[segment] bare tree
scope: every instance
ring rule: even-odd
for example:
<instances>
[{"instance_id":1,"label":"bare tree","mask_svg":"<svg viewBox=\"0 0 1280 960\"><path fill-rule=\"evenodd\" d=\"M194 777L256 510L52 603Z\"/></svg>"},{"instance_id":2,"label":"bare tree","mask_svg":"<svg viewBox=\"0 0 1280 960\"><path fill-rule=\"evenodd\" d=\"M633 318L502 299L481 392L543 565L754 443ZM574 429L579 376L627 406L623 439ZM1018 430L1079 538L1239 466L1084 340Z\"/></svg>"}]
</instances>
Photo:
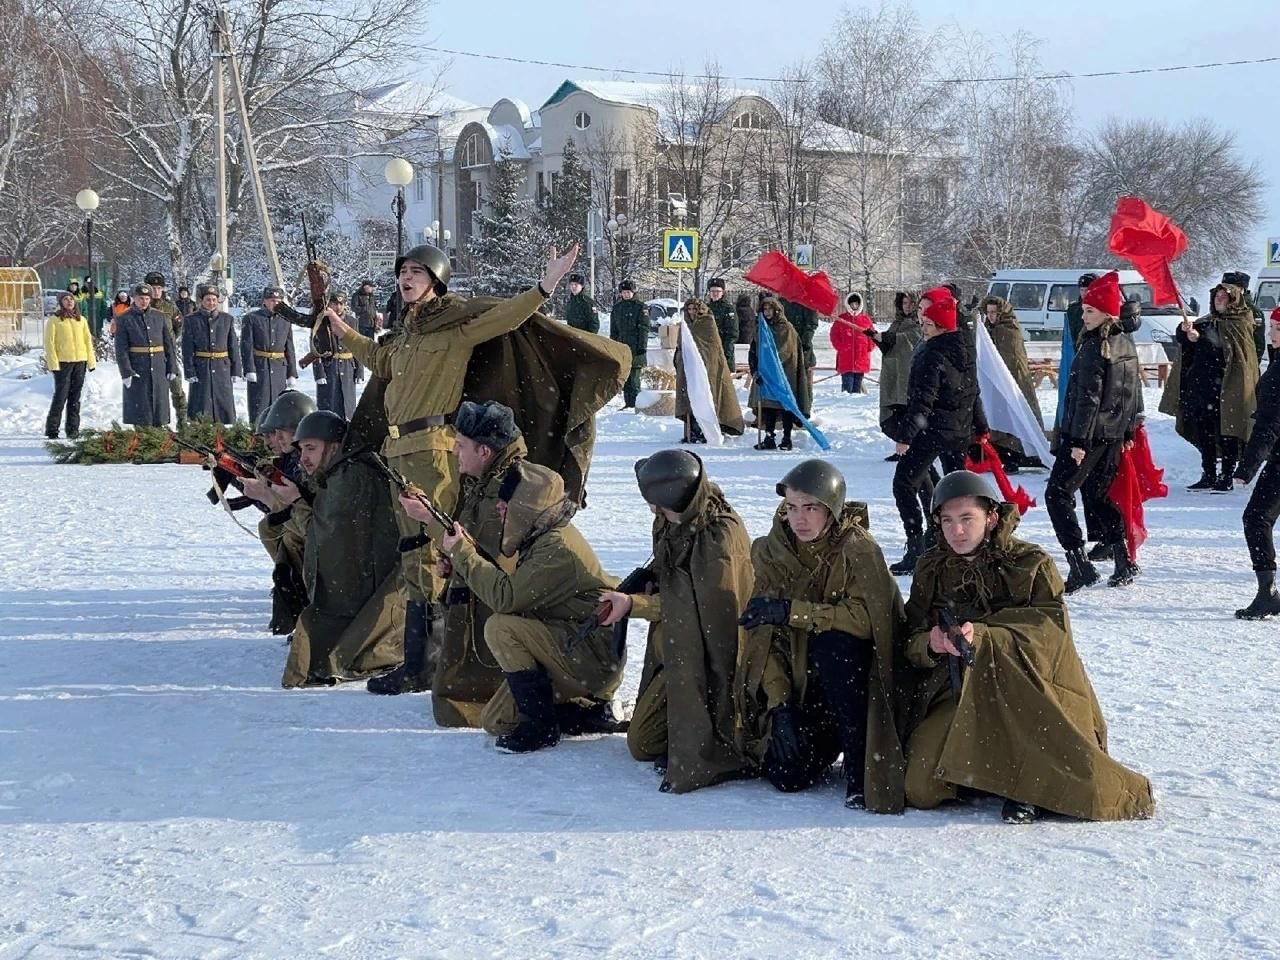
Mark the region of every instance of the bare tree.
<instances>
[{"instance_id":1,"label":"bare tree","mask_svg":"<svg viewBox=\"0 0 1280 960\"><path fill-rule=\"evenodd\" d=\"M651 139L652 125L646 121L630 131L602 125L584 140L582 160L590 175L593 202L613 228L604 231L598 270L612 296L616 296L618 283L627 278L653 283L652 265L656 262L659 219L656 197L658 166Z\"/></svg>"}]
</instances>

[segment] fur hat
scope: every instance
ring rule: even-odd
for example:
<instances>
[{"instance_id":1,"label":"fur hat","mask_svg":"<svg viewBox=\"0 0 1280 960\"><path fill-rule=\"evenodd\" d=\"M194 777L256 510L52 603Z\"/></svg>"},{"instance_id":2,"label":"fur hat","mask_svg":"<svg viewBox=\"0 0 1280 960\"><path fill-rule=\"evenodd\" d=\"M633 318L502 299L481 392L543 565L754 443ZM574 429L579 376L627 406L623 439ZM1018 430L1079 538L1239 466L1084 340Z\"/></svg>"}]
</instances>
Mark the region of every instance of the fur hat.
<instances>
[{"instance_id":1,"label":"fur hat","mask_svg":"<svg viewBox=\"0 0 1280 960\"><path fill-rule=\"evenodd\" d=\"M708 290L714 288L725 289L725 283L723 279L719 278L712 278L707 285Z\"/></svg>"},{"instance_id":2,"label":"fur hat","mask_svg":"<svg viewBox=\"0 0 1280 960\"><path fill-rule=\"evenodd\" d=\"M927 291L921 295L921 300L930 300L929 306L922 311L922 315L944 331L956 331L958 322L956 301L948 287L943 286Z\"/></svg>"},{"instance_id":3,"label":"fur hat","mask_svg":"<svg viewBox=\"0 0 1280 960\"><path fill-rule=\"evenodd\" d=\"M634 282L628 279L629 280L623 280L619 285L619 291L635 291L636 288Z\"/></svg>"},{"instance_id":4,"label":"fur hat","mask_svg":"<svg viewBox=\"0 0 1280 960\"><path fill-rule=\"evenodd\" d=\"M1099 278L1089 285L1082 298L1082 305L1092 306L1108 316L1118 318L1123 302L1123 297L1120 289L1118 275L1115 271L1111 271Z\"/></svg>"},{"instance_id":5,"label":"fur hat","mask_svg":"<svg viewBox=\"0 0 1280 960\"><path fill-rule=\"evenodd\" d=\"M454 419L454 428L458 433L474 442L488 447L496 452L503 450L523 434L516 424L513 411L508 407L495 401L480 403L465 400L459 407Z\"/></svg>"}]
</instances>

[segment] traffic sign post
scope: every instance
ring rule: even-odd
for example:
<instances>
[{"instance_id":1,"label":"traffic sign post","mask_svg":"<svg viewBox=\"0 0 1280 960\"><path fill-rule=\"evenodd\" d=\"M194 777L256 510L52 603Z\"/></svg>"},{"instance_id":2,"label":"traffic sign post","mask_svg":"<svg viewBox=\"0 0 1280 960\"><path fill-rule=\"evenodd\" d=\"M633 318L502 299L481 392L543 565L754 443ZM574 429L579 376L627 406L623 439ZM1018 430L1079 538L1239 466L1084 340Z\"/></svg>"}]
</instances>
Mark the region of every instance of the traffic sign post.
<instances>
[{"instance_id":1,"label":"traffic sign post","mask_svg":"<svg viewBox=\"0 0 1280 960\"><path fill-rule=\"evenodd\" d=\"M1280 267L1280 237L1268 238L1267 242L1265 267Z\"/></svg>"},{"instance_id":2,"label":"traffic sign post","mask_svg":"<svg viewBox=\"0 0 1280 960\"><path fill-rule=\"evenodd\" d=\"M376 275L393 272L396 257L395 251L381 250L371 250L368 255L368 267L370 275Z\"/></svg>"},{"instance_id":3,"label":"traffic sign post","mask_svg":"<svg viewBox=\"0 0 1280 960\"><path fill-rule=\"evenodd\" d=\"M678 270L697 269L700 256L700 238L698 229L680 228L669 228L662 231L663 268Z\"/></svg>"},{"instance_id":4,"label":"traffic sign post","mask_svg":"<svg viewBox=\"0 0 1280 960\"><path fill-rule=\"evenodd\" d=\"M798 244L795 248L795 252L794 263L800 267L812 268L815 264L815 253L813 244Z\"/></svg>"}]
</instances>

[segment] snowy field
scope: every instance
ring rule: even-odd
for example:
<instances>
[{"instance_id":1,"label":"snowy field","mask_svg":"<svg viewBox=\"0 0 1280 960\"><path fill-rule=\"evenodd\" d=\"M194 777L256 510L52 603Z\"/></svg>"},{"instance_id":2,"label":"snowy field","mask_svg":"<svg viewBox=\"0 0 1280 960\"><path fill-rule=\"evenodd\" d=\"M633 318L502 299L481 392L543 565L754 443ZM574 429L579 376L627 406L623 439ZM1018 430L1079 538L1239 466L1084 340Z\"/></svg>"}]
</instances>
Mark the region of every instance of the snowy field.
<instances>
[{"instance_id":1,"label":"snowy field","mask_svg":"<svg viewBox=\"0 0 1280 960\"><path fill-rule=\"evenodd\" d=\"M27 362L4 356L0 373L0 958L787 957L1235 958L1280 956L1280 679L1273 623L1239 623L1231 615L1254 591L1238 520L1246 495L1189 495L1182 489L1199 475L1195 456L1157 413L1149 421L1155 452L1173 492L1149 507L1142 579L1129 590L1094 587L1069 602L1076 636L1110 724L1112 753L1153 779L1159 804L1153 821L1102 825L1052 820L1024 829L998 823L998 804L888 817L844 810L839 783L784 797L762 782L736 782L684 796L662 795L650 767L630 761L622 736L572 741L530 757L499 756L481 732L436 730L425 695L376 699L359 688L284 692L278 685L286 648L267 634L269 565L263 549L203 498L207 476L192 466L55 467L40 441L51 378L17 379ZM588 509L577 521L610 570L622 575L649 554L649 519L633 484L632 461L679 439L678 425L610 410L602 415ZM889 491L888 445L875 428L876 395L845 398L832 380L818 387L816 407L855 497L870 501L873 531L892 561L904 543ZM812 451L806 439L793 454L754 452L754 434L704 456L754 536L766 531L783 470ZM101 368L87 387L85 425L104 427L119 409L118 378ZM1041 506L1028 514L1021 532L1061 557ZM636 625L624 696L633 698L644 648ZM1021 478L1040 498L1044 473Z\"/></svg>"}]
</instances>

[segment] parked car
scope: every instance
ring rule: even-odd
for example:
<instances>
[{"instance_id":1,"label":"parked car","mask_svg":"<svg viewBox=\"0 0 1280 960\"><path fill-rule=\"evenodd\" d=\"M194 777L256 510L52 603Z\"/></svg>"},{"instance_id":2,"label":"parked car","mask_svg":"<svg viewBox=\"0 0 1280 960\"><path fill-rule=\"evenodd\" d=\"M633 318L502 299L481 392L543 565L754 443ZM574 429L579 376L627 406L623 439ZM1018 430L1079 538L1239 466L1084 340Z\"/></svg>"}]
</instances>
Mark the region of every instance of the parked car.
<instances>
[{"instance_id":1,"label":"parked car","mask_svg":"<svg viewBox=\"0 0 1280 960\"><path fill-rule=\"evenodd\" d=\"M680 309L679 301L669 298L657 298L645 302L648 310L651 334L656 334L661 321L675 316Z\"/></svg>"},{"instance_id":2,"label":"parked car","mask_svg":"<svg viewBox=\"0 0 1280 960\"><path fill-rule=\"evenodd\" d=\"M47 316L51 315L57 311L59 299L69 291L58 289L52 290L47 288L43 290L43 314Z\"/></svg>"}]
</instances>

